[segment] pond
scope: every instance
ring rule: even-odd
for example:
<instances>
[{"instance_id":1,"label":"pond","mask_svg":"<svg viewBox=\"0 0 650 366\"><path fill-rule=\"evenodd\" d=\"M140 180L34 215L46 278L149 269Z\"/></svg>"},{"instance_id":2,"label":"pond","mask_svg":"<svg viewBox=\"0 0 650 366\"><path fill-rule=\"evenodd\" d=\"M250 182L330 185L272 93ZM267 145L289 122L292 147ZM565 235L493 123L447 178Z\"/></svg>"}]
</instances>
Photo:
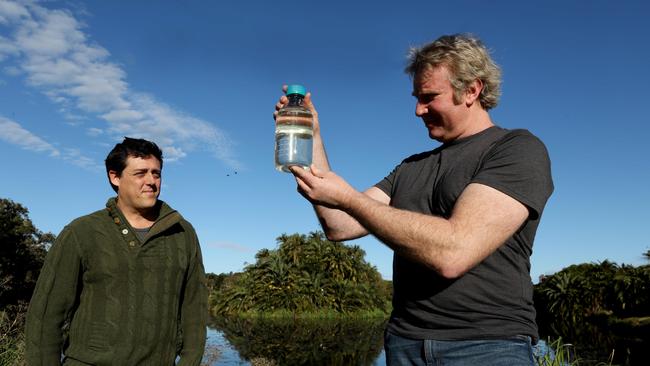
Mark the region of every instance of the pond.
<instances>
[{"instance_id":1,"label":"pond","mask_svg":"<svg viewBox=\"0 0 650 366\"><path fill-rule=\"evenodd\" d=\"M584 323L581 328L575 330L569 339L569 337L562 338L566 351L573 357L578 359L581 366L596 366L609 365L632 366L646 366L650 365L650 334L639 332L617 332L616 329L605 329ZM548 338L553 339L558 339L557 333L550 333Z\"/></svg>"},{"instance_id":2,"label":"pond","mask_svg":"<svg viewBox=\"0 0 650 366\"><path fill-rule=\"evenodd\" d=\"M385 357L383 349L383 333L387 319L295 319L279 318L267 319L212 318L209 324L204 366L246 365L257 366L304 365L324 365L341 366L345 365L374 366L385 365ZM647 334L637 334L633 337L614 336L611 332L593 332L593 327L591 332L580 332L581 336L568 351L580 360L580 364L584 366L610 364L627 366L650 365L650 344Z\"/></svg>"},{"instance_id":3,"label":"pond","mask_svg":"<svg viewBox=\"0 0 650 366\"><path fill-rule=\"evenodd\" d=\"M386 323L385 319L239 319L213 318L209 324L206 351L203 365L210 366L235 365L269 366L292 365L353 365L368 366L385 365L383 346L383 331Z\"/></svg>"}]
</instances>

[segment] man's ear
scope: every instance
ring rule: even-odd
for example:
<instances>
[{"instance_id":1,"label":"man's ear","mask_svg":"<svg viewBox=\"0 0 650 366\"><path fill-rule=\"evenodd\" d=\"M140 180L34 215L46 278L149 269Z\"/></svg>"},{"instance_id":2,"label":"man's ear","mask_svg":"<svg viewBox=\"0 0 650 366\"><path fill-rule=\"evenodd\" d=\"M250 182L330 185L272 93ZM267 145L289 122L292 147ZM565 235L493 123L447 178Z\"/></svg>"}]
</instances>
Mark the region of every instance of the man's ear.
<instances>
[{"instance_id":1,"label":"man's ear","mask_svg":"<svg viewBox=\"0 0 650 366\"><path fill-rule=\"evenodd\" d=\"M115 186L119 187L120 180L120 176L117 172L113 170L109 170L108 174L110 182Z\"/></svg>"},{"instance_id":2,"label":"man's ear","mask_svg":"<svg viewBox=\"0 0 650 366\"><path fill-rule=\"evenodd\" d=\"M476 79L465 89L465 103L468 107L477 101L483 89L484 85L480 79Z\"/></svg>"}]
</instances>

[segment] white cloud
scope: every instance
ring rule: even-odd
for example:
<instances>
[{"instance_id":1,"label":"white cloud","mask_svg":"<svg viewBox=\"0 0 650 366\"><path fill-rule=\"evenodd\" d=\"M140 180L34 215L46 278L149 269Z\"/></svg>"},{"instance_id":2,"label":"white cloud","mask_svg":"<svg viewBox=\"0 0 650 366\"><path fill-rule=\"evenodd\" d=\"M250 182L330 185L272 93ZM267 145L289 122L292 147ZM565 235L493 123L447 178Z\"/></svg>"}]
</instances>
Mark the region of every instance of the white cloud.
<instances>
[{"instance_id":1,"label":"white cloud","mask_svg":"<svg viewBox=\"0 0 650 366\"><path fill-rule=\"evenodd\" d=\"M19 146L23 149L38 152L44 152L49 153L50 156L56 157L60 156L60 152L52 145L44 140L25 129L19 124L7 118L0 116L0 139L11 144Z\"/></svg>"},{"instance_id":2,"label":"white cloud","mask_svg":"<svg viewBox=\"0 0 650 366\"><path fill-rule=\"evenodd\" d=\"M24 128L16 122L5 117L0 116L0 140L20 147L25 150L41 153L47 153L49 156L66 161L74 165L90 170L97 170L101 171L101 166L91 158L84 156L80 150L67 148L62 151L58 149L52 144L48 142Z\"/></svg>"},{"instance_id":3,"label":"white cloud","mask_svg":"<svg viewBox=\"0 0 650 366\"><path fill-rule=\"evenodd\" d=\"M3 70L7 75L12 76L17 76L21 74L22 74L22 70L17 67L13 66L8 66L3 69Z\"/></svg>"},{"instance_id":4,"label":"white cloud","mask_svg":"<svg viewBox=\"0 0 650 366\"><path fill-rule=\"evenodd\" d=\"M98 136L103 134L105 132L101 129L97 128L90 128L88 129L87 130L87 134L90 136Z\"/></svg>"},{"instance_id":5,"label":"white cloud","mask_svg":"<svg viewBox=\"0 0 650 366\"><path fill-rule=\"evenodd\" d=\"M134 122L139 120L143 118L144 116L142 112L130 109L115 109L101 116L101 117L110 122Z\"/></svg>"},{"instance_id":6,"label":"white cloud","mask_svg":"<svg viewBox=\"0 0 650 366\"><path fill-rule=\"evenodd\" d=\"M0 35L0 61L4 60L6 58L10 55L14 55L18 53L18 49L11 41L4 37Z\"/></svg>"},{"instance_id":7,"label":"white cloud","mask_svg":"<svg viewBox=\"0 0 650 366\"><path fill-rule=\"evenodd\" d=\"M92 42L84 32L85 27L70 11L46 9L33 2L19 3L14 1L0 0L0 24L8 26L14 31L9 37L0 38L0 62L3 58L14 57L18 63L11 69L5 68L5 72L17 75L19 71L25 74L28 85L38 89L55 103L63 105L68 115L77 115L69 112L71 107L104 120L108 125L104 131L114 138L128 136L151 139L160 145L169 160L181 159L194 150L201 149L211 151L215 157L234 168L241 168L232 151L232 145L225 133L209 122L177 110L149 95L132 90L126 80L126 72L118 65L109 60L110 54L108 50Z\"/></svg>"},{"instance_id":8,"label":"white cloud","mask_svg":"<svg viewBox=\"0 0 650 366\"><path fill-rule=\"evenodd\" d=\"M102 166L92 159L87 157L83 155L81 151L77 149L67 148L63 150L61 157L63 160L85 169L98 171L102 171Z\"/></svg>"},{"instance_id":9,"label":"white cloud","mask_svg":"<svg viewBox=\"0 0 650 366\"><path fill-rule=\"evenodd\" d=\"M23 5L12 1L8 1L0 0L0 24L5 24L10 21L14 21L22 17L28 16L28 12Z\"/></svg>"},{"instance_id":10,"label":"white cloud","mask_svg":"<svg viewBox=\"0 0 650 366\"><path fill-rule=\"evenodd\" d=\"M161 146L161 148L164 152L164 159L168 161L175 161L185 157L187 155L182 149L174 147L175 146Z\"/></svg>"}]
</instances>

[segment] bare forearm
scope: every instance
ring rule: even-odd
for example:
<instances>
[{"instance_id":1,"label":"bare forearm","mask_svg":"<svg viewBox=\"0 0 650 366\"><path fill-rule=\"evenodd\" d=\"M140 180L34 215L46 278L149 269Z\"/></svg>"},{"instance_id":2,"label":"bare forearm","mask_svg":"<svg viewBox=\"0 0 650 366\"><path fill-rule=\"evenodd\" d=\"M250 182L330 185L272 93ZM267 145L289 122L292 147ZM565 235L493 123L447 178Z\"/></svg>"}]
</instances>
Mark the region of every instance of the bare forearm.
<instances>
[{"instance_id":1,"label":"bare forearm","mask_svg":"<svg viewBox=\"0 0 650 366\"><path fill-rule=\"evenodd\" d=\"M355 219L345 212L338 209L331 208L318 204L313 204L314 209L324 231L328 239L340 241L354 239L368 234L368 231ZM331 170L327 157L323 142L319 131L314 131L313 148L313 164L323 172L327 172Z\"/></svg>"},{"instance_id":2,"label":"bare forearm","mask_svg":"<svg viewBox=\"0 0 650 366\"><path fill-rule=\"evenodd\" d=\"M460 248L455 242L456 235L452 223L448 220L442 218L394 208L371 199L361 193L353 197L345 206L345 210L371 233L400 255L428 266L441 273L445 272L445 268L458 259L456 255Z\"/></svg>"},{"instance_id":3,"label":"bare forearm","mask_svg":"<svg viewBox=\"0 0 650 366\"><path fill-rule=\"evenodd\" d=\"M460 276L482 261L499 247L521 227L528 215L528 209L518 201L495 189L481 184L470 184L463 192L457 201L452 214L449 219L396 209L372 200L360 194L353 194L341 207L376 236L399 254L431 267L444 277L453 278Z\"/></svg>"}]
</instances>

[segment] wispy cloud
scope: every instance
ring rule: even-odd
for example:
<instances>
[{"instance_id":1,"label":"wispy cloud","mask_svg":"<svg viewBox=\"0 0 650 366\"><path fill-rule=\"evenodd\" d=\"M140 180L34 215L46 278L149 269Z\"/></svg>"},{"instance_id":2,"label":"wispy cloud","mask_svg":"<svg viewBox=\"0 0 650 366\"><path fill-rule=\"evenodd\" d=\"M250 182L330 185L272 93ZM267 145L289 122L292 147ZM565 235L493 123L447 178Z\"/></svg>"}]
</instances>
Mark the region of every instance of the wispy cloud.
<instances>
[{"instance_id":1,"label":"wispy cloud","mask_svg":"<svg viewBox=\"0 0 650 366\"><path fill-rule=\"evenodd\" d=\"M215 157L234 168L241 167L234 155L232 143L224 132L211 123L177 110L158 100L153 95L136 92L128 85L126 72L117 64L110 61L110 52L89 38L84 31L85 26L69 10L49 9L30 1L23 2L0 0L0 28L9 28L11 35L0 38L0 61L15 60L16 64L3 69L13 75L23 74L28 85L41 91L55 103L60 104L72 116L84 113L104 120L108 124L104 132L114 140L126 135L150 139L157 142L162 148L168 161L184 158L189 152L198 149L205 149L213 153ZM75 109L80 113L70 113L71 108Z\"/></svg>"},{"instance_id":2,"label":"wispy cloud","mask_svg":"<svg viewBox=\"0 0 650 366\"><path fill-rule=\"evenodd\" d=\"M102 167L94 160L88 157L84 156L80 150L67 148L61 150L42 138L29 131L16 122L8 118L0 116L0 140L21 147L22 149L39 153L45 153L52 157L63 160L74 165L90 170L97 170L101 171Z\"/></svg>"},{"instance_id":3,"label":"wispy cloud","mask_svg":"<svg viewBox=\"0 0 650 366\"><path fill-rule=\"evenodd\" d=\"M8 66L3 69L3 70L7 75L12 76L17 76L21 74L22 72L20 69L14 66ZM2 56L0 54L0 62Z\"/></svg>"},{"instance_id":4,"label":"wispy cloud","mask_svg":"<svg viewBox=\"0 0 650 366\"><path fill-rule=\"evenodd\" d=\"M62 151L61 157L63 160L85 169L99 171L104 171L104 167L96 161L88 157L84 156L82 152L78 149L66 148Z\"/></svg>"},{"instance_id":5,"label":"wispy cloud","mask_svg":"<svg viewBox=\"0 0 650 366\"><path fill-rule=\"evenodd\" d=\"M208 248L219 249L224 249L239 252L245 253L249 253L254 251L255 250L251 248L246 246L234 243L226 242L218 242L216 243L211 243L207 245Z\"/></svg>"},{"instance_id":6,"label":"wispy cloud","mask_svg":"<svg viewBox=\"0 0 650 366\"><path fill-rule=\"evenodd\" d=\"M103 134L105 132L101 129L97 128L90 128L88 129L87 130L87 134L90 136L98 136Z\"/></svg>"},{"instance_id":7,"label":"wispy cloud","mask_svg":"<svg viewBox=\"0 0 650 366\"><path fill-rule=\"evenodd\" d=\"M25 129L19 124L7 118L0 116L0 140L16 145L17 145L26 150L38 152L44 152L54 157L59 157L61 154L59 150L49 143Z\"/></svg>"},{"instance_id":8,"label":"wispy cloud","mask_svg":"<svg viewBox=\"0 0 650 366\"><path fill-rule=\"evenodd\" d=\"M17 48L11 41L4 37L0 35L0 61L4 61L2 60L8 57L8 56L16 54L18 52ZM1 25L3 23L1 22L0 22Z\"/></svg>"}]
</instances>

